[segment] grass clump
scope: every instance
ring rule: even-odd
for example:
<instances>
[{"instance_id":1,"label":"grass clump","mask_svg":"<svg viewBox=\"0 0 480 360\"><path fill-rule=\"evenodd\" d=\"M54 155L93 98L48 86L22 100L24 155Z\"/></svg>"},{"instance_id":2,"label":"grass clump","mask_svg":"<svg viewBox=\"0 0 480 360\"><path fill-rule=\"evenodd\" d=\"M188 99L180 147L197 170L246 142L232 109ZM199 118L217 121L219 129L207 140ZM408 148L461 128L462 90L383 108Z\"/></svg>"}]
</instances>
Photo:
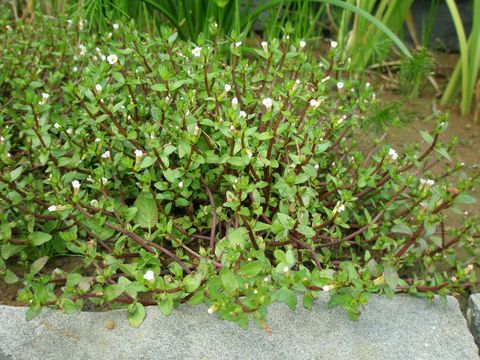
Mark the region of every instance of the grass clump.
<instances>
[{"instance_id":1,"label":"grass clump","mask_svg":"<svg viewBox=\"0 0 480 360\"><path fill-rule=\"evenodd\" d=\"M299 292L303 295L303 305L309 308L320 291L330 292L330 306L342 306L354 320L371 294L404 292L443 295L460 291L476 282L478 227L474 219L465 219L458 227L447 228L445 210L475 200L465 193L476 183L477 173L450 161L449 148L437 141L446 124L442 114L431 133L422 132L426 144L396 150L379 142L369 142L367 151L358 150L359 135L379 117L372 87L364 85L346 63L338 63L335 46L320 60L310 54L311 43L282 40L249 47L236 38L195 44L179 41L176 33L164 27L161 38L150 38L122 25L97 38L83 32L75 22L40 18L30 25L2 21L1 103L0 120L0 274L6 282L23 282L18 299L29 304L28 318L38 314L43 306L55 306L68 313L82 309L88 302L99 306L128 307L132 325L138 326L145 316L144 305L156 305L165 316L181 303L208 305L208 311L246 327L250 317L264 328L267 305L278 300L295 309ZM50 258L67 255L78 256L83 263L69 273L63 270L46 271ZM440 161L445 172L434 175L429 169ZM456 257L456 247L473 256L467 260ZM12 263L17 263L23 271L12 272Z\"/></svg>"}]
</instances>

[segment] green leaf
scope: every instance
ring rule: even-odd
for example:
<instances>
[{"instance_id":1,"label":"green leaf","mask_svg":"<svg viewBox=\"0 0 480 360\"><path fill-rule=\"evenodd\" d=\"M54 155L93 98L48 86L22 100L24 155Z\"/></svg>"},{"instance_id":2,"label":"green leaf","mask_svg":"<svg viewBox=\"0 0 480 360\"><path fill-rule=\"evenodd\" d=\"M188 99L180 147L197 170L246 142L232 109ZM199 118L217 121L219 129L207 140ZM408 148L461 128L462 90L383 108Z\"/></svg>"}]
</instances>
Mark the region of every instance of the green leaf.
<instances>
[{"instance_id":1,"label":"green leaf","mask_svg":"<svg viewBox=\"0 0 480 360\"><path fill-rule=\"evenodd\" d=\"M48 260L48 256L43 256L45 257L42 257L33 262L30 267L30 274L33 275L37 274L40 270L44 267Z\"/></svg>"},{"instance_id":2,"label":"green leaf","mask_svg":"<svg viewBox=\"0 0 480 360\"><path fill-rule=\"evenodd\" d=\"M232 229L230 231L228 237L230 244L233 248L237 247L237 246L243 249L245 246L245 238L248 233L247 229L243 227L238 227L240 228Z\"/></svg>"},{"instance_id":3,"label":"green leaf","mask_svg":"<svg viewBox=\"0 0 480 360\"><path fill-rule=\"evenodd\" d=\"M18 178L21 174L23 170L23 168L24 167L20 166L14 170L10 172L10 181L12 181L12 182L18 179Z\"/></svg>"},{"instance_id":4,"label":"green leaf","mask_svg":"<svg viewBox=\"0 0 480 360\"><path fill-rule=\"evenodd\" d=\"M420 133L423 139L430 145L432 144L434 140L432 136L428 133L425 131L421 130Z\"/></svg>"},{"instance_id":5,"label":"green leaf","mask_svg":"<svg viewBox=\"0 0 480 360\"><path fill-rule=\"evenodd\" d=\"M123 293L124 289L122 286L118 285L114 284L116 285L108 285L104 290L105 299L109 302L112 301L118 297Z\"/></svg>"},{"instance_id":6,"label":"green leaf","mask_svg":"<svg viewBox=\"0 0 480 360\"><path fill-rule=\"evenodd\" d=\"M242 276L248 276L252 277L256 275L261 271L263 267L263 263L259 261L252 261L244 265L238 270L238 274Z\"/></svg>"},{"instance_id":7,"label":"green leaf","mask_svg":"<svg viewBox=\"0 0 480 360\"><path fill-rule=\"evenodd\" d=\"M384 270L384 274L385 280L387 284L392 291L395 291L399 281L399 277L396 268L390 265L385 265Z\"/></svg>"},{"instance_id":8,"label":"green leaf","mask_svg":"<svg viewBox=\"0 0 480 360\"><path fill-rule=\"evenodd\" d=\"M200 276L196 275L190 275L192 274L188 275L183 279L184 288L185 292L191 293L192 292L193 292L200 286L201 280Z\"/></svg>"},{"instance_id":9,"label":"green leaf","mask_svg":"<svg viewBox=\"0 0 480 360\"><path fill-rule=\"evenodd\" d=\"M228 269L224 268L222 268L219 273L222 284L225 290L228 294L232 295L238 290L239 286L238 281L234 273Z\"/></svg>"},{"instance_id":10,"label":"green leaf","mask_svg":"<svg viewBox=\"0 0 480 360\"><path fill-rule=\"evenodd\" d=\"M167 296L167 297L159 302L158 307L160 311L164 316L168 316L172 313L173 309L173 301L171 297L169 296Z\"/></svg>"},{"instance_id":11,"label":"green leaf","mask_svg":"<svg viewBox=\"0 0 480 360\"><path fill-rule=\"evenodd\" d=\"M15 273L14 273L9 269L7 269L5 273L4 278L5 283L9 284L13 284L17 282L19 280Z\"/></svg>"},{"instance_id":12,"label":"green leaf","mask_svg":"<svg viewBox=\"0 0 480 360\"><path fill-rule=\"evenodd\" d=\"M148 168L156 162L156 157L146 156L142 161L140 164L140 169Z\"/></svg>"},{"instance_id":13,"label":"green leaf","mask_svg":"<svg viewBox=\"0 0 480 360\"><path fill-rule=\"evenodd\" d=\"M186 302L190 305L195 305L203 302L205 296L203 292L204 291L200 291L196 293Z\"/></svg>"},{"instance_id":14,"label":"green leaf","mask_svg":"<svg viewBox=\"0 0 480 360\"><path fill-rule=\"evenodd\" d=\"M129 315L128 319L130 323L134 328L138 328L144 320L145 316L145 311L144 306L140 303L136 302L129 307Z\"/></svg>"},{"instance_id":15,"label":"green leaf","mask_svg":"<svg viewBox=\"0 0 480 360\"><path fill-rule=\"evenodd\" d=\"M476 202L477 201L475 197L465 194L460 194L455 198L454 203L459 204L472 204Z\"/></svg>"},{"instance_id":16,"label":"green leaf","mask_svg":"<svg viewBox=\"0 0 480 360\"><path fill-rule=\"evenodd\" d=\"M137 211L135 219L135 223L140 226L146 228L153 228L157 224L158 220L158 210L156 202L153 196L150 192L141 192L138 196L134 203L134 207L136 207Z\"/></svg>"},{"instance_id":17,"label":"green leaf","mask_svg":"<svg viewBox=\"0 0 480 360\"><path fill-rule=\"evenodd\" d=\"M30 234L30 240L33 246L38 246L42 244L51 240L52 238L53 237L49 234L43 232L37 231Z\"/></svg>"},{"instance_id":18,"label":"green leaf","mask_svg":"<svg viewBox=\"0 0 480 360\"><path fill-rule=\"evenodd\" d=\"M392 232L396 233L400 233L410 235L414 234L413 233L409 226L405 224L395 224L391 229Z\"/></svg>"}]
</instances>

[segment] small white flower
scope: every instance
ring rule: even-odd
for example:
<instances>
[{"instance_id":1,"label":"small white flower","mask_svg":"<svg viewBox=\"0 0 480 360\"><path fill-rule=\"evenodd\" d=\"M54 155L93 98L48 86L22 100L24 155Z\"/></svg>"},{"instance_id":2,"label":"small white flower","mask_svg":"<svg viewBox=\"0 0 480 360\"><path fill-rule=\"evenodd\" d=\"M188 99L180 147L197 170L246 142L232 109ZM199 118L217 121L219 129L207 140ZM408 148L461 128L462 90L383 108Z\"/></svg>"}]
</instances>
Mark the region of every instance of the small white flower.
<instances>
[{"instance_id":1,"label":"small white flower","mask_svg":"<svg viewBox=\"0 0 480 360\"><path fill-rule=\"evenodd\" d=\"M170 96L167 95L165 98L165 100L168 106L169 105L170 105L172 101L172 98L171 100Z\"/></svg>"},{"instance_id":2,"label":"small white flower","mask_svg":"<svg viewBox=\"0 0 480 360\"><path fill-rule=\"evenodd\" d=\"M117 31L119 27L119 24L115 23L112 25L114 31Z\"/></svg>"},{"instance_id":3,"label":"small white flower","mask_svg":"<svg viewBox=\"0 0 480 360\"><path fill-rule=\"evenodd\" d=\"M235 129L234 125L232 123L229 128L231 130L229 131L234 131Z\"/></svg>"},{"instance_id":4,"label":"small white flower","mask_svg":"<svg viewBox=\"0 0 480 360\"><path fill-rule=\"evenodd\" d=\"M264 52L267 53L268 51L268 43L266 41L262 41L264 42L261 42L261 46L262 46Z\"/></svg>"},{"instance_id":5,"label":"small white flower","mask_svg":"<svg viewBox=\"0 0 480 360\"><path fill-rule=\"evenodd\" d=\"M50 212L61 211L66 209L67 208L66 206L56 205L52 205L47 208L47 210Z\"/></svg>"},{"instance_id":6,"label":"small white flower","mask_svg":"<svg viewBox=\"0 0 480 360\"><path fill-rule=\"evenodd\" d=\"M78 72L78 68L79 67L75 66L72 68L72 72Z\"/></svg>"},{"instance_id":7,"label":"small white flower","mask_svg":"<svg viewBox=\"0 0 480 360\"><path fill-rule=\"evenodd\" d=\"M151 270L147 270L143 277L145 280L149 281L153 281L155 276L153 271Z\"/></svg>"},{"instance_id":8,"label":"small white flower","mask_svg":"<svg viewBox=\"0 0 480 360\"><path fill-rule=\"evenodd\" d=\"M456 276L452 276L451 279L454 283L455 282L458 280Z\"/></svg>"},{"instance_id":9,"label":"small white flower","mask_svg":"<svg viewBox=\"0 0 480 360\"><path fill-rule=\"evenodd\" d=\"M330 80L331 77L329 76L327 76L321 80L321 83L324 83Z\"/></svg>"},{"instance_id":10,"label":"small white flower","mask_svg":"<svg viewBox=\"0 0 480 360\"><path fill-rule=\"evenodd\" d=\"M337 42L332 40L330 43L331 48L334 49L336 48L338 44Z\"/></svg>"},{"instance_id":11,"label":"small white flower","mask_svg":"<svg viewBox=\"0 0 480 360\"><path fill-rule=\"evenodd\" d=\"M97 93L101 93L103 89L103 88L101 84L96 84L95 89Z\"/></svg>"},{"instance_id":12,"label":"small white flower","mask_svg":"<svg viewBox=\"0 0 480 360\"><path fill-rule=\"evenodd\" d=\"M98 200L94 199L90 201L90 205L94 207L98 207L99 203L98 204Z\"/></svg>"},{"instance_id":13,"label":"small white flower","mask_svg":"<svg viewBox=\"0 0 480 360\"><path fill-rule=\"evenodd\" d=\"M110 158L110 150L109 152L108 150L104 152L101 156L102 158L106 159Z\"/></svg>"},{"instance_id":14,"label":"small white flower","mask_svg":"<svg viewBox=\"0 0 480 360\"><path fill-rule=\"evenodd\" d=\"M82 44L79 44L78 47L80 51L80 56L85 56L86 54L86 50L87 52L86 46Z\"/></svg>"},{"instance_id":15,"label":"small white flower","mask_svg":"<svg viewBox=\"0 0 480 360\"><path fill-rule=\"evenodd\" d=\"M241 116L239 117L246 118L247 116L247 115L245 111L240 111L239 115Z\"/></svg>"},{"instance_id":16,"label":"small white flower","mask_svg":"<svg viewBox=\"0 0 480 360\"><path fill-rule=\"evenodd\" d=\"M299 45L301 49L305 48L306 44L307 43L303 40L302 39L299 43Z\"/></svg>"},{"instance_id":17,"label":"small white flower","mask_svg":"<svg viewBox=\"0 0 480 360\"><path fill-rule=\"evenodd\" d=\"M231 85L229 84L225 84L224 89L224 90L227 94L231 89Z\"/></svg>"},{"instance_id":18,"label":"small white flower","mask_svg":"<svg viewBox=\"0 0 480 360\"><path fill-rule=\"evenodd\" d=\"M72 134L73 133L73 129L71 128L69 128L65 131L69 134Z\"/></svg>"},{"instance_id":19,"label":"small white flower","mask_svg":"<svg viewBox=\"0 0 480 360\"><path fill-rule=\"evenodd\" d=\"M42 93L41 96L42 96L42 100L38 103L42 105L45 104L50 96L48 93Z\"/></svg>"},{"instance_id":20,"label":"small white flower","mask_svg":"<svg viewBox=\"0 0 480 360\"><path fill-rule=\"evenodd\" d=\"M467 275L474 269L474 265L472 264L468 264L465 268L465 274L467 274Z\"/></svg>"},{"instance_id":21,"label":"small white flower","mask_svg":"<svg viewBox=\"0 0 480 360\"><path fill-rule=\"evenodd\" d=\"M344 82L340 82L342 81L338 82L337 83L337 88L340 90L344 88Z\"/></svg>"},{"instance_id":22,"label":"small white flower","mask_svg":"<svg viewBox=\"0 0 480 360\"><path fill-rule=\"evenodd\" d=\"M246 150L248 158L251 159L253 155L252 151L249 149Z\"/></svg>"},{"instance_id":23,"label":"small white flower","mask_svg":"<svg viewBox=\"0 0 480 360\"><path fill-rule=\"evenodd\" d=\"M213 306L209 307L207 311L209 314L213 314L215 312L215 308L216 307Z\"/></svg>"},{"instance_id":24,"label":"small white flower","mask_svg":"<svg viewBox=\"0 0 480 360\"><path fill-rule=\"evenodd\" d=\"M433 186L435 183L435 181L431 179L425 179L421 178L420 181L421 185L429 187Z\"/></svg>"},{"instance_id":25,"label":"small white flower","mask_svg":"<svg viewBox=\"0 0 480 360\"><path fill-rule=\"evenodd\" d=\"M197 136L200 134L200 127L197 125L195 125L194 131L194 135Z\"/></svg>"},{"instance_id":26,"label":"small white flower","mask_svg":"<svg viewBox=\"0 0 480 360\"><path fill-rule=\"evenodd\" d=\"M319 164L315 164L314 167L315 170L319 170L320 166L319 168Z\"/></svg>"},{"instance_id":27,"label":"small white flower","mask_svg":"<svg viewBox=\"0 0 480 360\"><path fill-rule=\"evenodd\" d=\"M330 286L328 285L324 285L322 288L323 291L326 292L330 291Z\"/></svg>"},{"instance_id":28,"label":"small white flower","mask_svg":"<svg viewBox=\"0 0 480 360\"><path fill-rule=\"evenodd\" d=\"M255 295L258 294L258 291L255 289L253 292Z\"/></svg>"},{"instance_id":29,"label":"small white flower","mask_svg":"<svg viewBox=\"0 0 480 360\"><path fill-rule=\"evenodd\" d=\"M102 54L101 56L100 56L102 61L106 61L106 56Z\"/></svg>"},{"instance_id":30,"label":"small white flower","mask_svg":"<svg viewBox=\"0 0 480 360\"><path fill-rule=\"evenodd\" d=\"M233 99L232 97L231 104L234 109L236 109L238 105L238 100L235 96Z\"/></svg>"},{"instance_id":31,"label":"small white flower","mask_svg":"<svg viewBox=\"0 0 480 360\"><path fill-rule=\"evenodd\" d=\"M243 44L241 43L243 42L239 41L234 43L234 47L237 48L241 46Z\"/></svg>"},{"instance_id":32,"label":"small white flower","mask_svg":"<svg viewBox=\"0 0 480 360\"><path fill-rule=\"evenodd\" d=\"M101 139L97 137L98 138L95 138L94 142L100 142L101 140Z\"/></svg>"},{"instance_id":33,"label":"small white flower","mask_svg":"<svg viewBox=\"0 0 480 360\"><path fill-rule=\"evenodd\" d=\"M365 85L366 88L369 88L371 85L368 81Z\"/></svg>"},{"instance_id":34,"label":"small white flower","mask_svg":"<svg viewBox=\"0 0 480 360\"><path fill-rule=\"evenodd\" d=\"M5 142L5 138L2 136L0 136L0 143L4 144L3 143Z\"/></svg>"},{"instance_id":35,"label":"small white flower","mask_svg":"<svg viewBox=\"0 0 480 360\"><path fill-rule=\"evenodd\" d=\"M340 213L344 211L345 211L345 205L343 204L339 206L337 210L338 213Z\"/></svg>"},{"instance_id":36,"label":"small white flower","mask_svg":"<svg viewBox=\"0 0 480 360\"><path fill-rule=\"evenodd\" d=\"M202 48L200 47L195 47L191 52L194 57L199 57L201 56L201 52Z\"/></svg>"},{"instance_id":37,"label":"small white flower","mask_svg":"<svg viewBox=\"0 0 480 360\"><path fill-rule=\"evenodd\" d=\"M104 185L108 183L108 179L106 177L102 177L101 181L103 185Z\"/></svg>"},{"instance_id":38,"label":"small white flower","mask_svg":"<svg viewBox=\"0 0 480 360\"><path fill-rule=\"evenodd\" d=\"M118 60L118 56L114 54L110 54L107 58L107 60L110 65L114 65Z\"/></svg>"},{"instance_id":39,"label":"small white flower","mask_svg":"<svg viewBox=\"0 0 480 360\"><path fill-rule=\"evenodd\" d=\"M144 154L142 150L137 149L133 152L135 153L135 157L137 158L141 158Z\"/></svg>"},{"instance_id":40,"label":"small white flower","mask_svg":"<svg viewBox=\"0 0 480 360\"><path fill-rule=\"evenodd\" d=\"M113 35L110 31L107 36L109 38L111 38Z\"/></svg>"},{"instance_id":41,"label":"small white flower","mask_svg":"<svg viewBox=\"0 0 480 360\"><path fill-rule=\"evenodd\" d=\"M399 157L397 152L392 148L390 148L388 154L390 158L394 161L396 161L398 158Z\"/></svg>"},{"instance_id":42,"label":"small white flower","mask_svg":"<svg viewBox=\"0 0 480 360\"><path fill-rule=\"evenodd\" d=\"M184 186L183 181L181 181L178 183L178 187L181 188L183 188L183 184Z\"/></svg>"},{"instance_id":43,"label":"small white flower","mask_svg":"<svg viewBox=\"0 0 480 360\"><path fill-rule=\"evenodd\" d=\"M151 140L155 139L155 137L154 133L151 133L149 136L149 137Z\"/></svg>"},{"instance_id":44,"label":"small white flower","mask_svg":"<svg viewBox=\"0 0 480 360\"><path fill-rule=\"evenodd\" d=\"M310 103L310 106L315 108L316 107L318 106L318 101L315 99L311 99L309 105Z\"/></svg>"},{"instance_id":45,"label":"small white flower","mask_svg":"<svg viewBox=\"0 0 480 360\"><path fill-rule=\"evenodd\" d=\"M266 277L262 280L265 282L269 282L269 277Z\"/></svg>"},{"instance_id":46,"label":"small white flower","mask_svg":"<svg viewBox=\"0 0 480 360\"><path fill-rule=\"evenodd\" d=\"M7 155L8 158L12 158L12 156L10 152L8 152Z\"/></svg>"},{"instance_id":47,"label":"small white flower","mask_svg":"<svg viewBox=\"0 0 480 360\"><path fill-rule=\"evenodd\" d=\"M81 186L79 181L77 180L75 180L71 182L71 184L74 190L77 191L80 189L80 185Z\"/></svg>"},{"instance_id":48,"label":"small white flower","mask_svg":"<svg viewBox=\"0 0 480 360\"><path fill-rule=\"evenodd\" d=\"M286 266L282 269L284 273L288 273L289 272L289 268L290 267Z\"/></svg>"},{"instance_id":49,"label":"small white flower","mask_svg":"<svg viewBox=\"0 0 480 360\"><path fill-rule=\"evenodd\" d=\"M270 98L266 98L262 100L262 104L264 105L266 109L270 109L271 108L273 104L273 100Z\"/></svg>"},{"instance_id":50,"label":"small white flower","mask_svg":"<svg viewBox=\"0 0 480 360\"><path fill-rule=\"evenodd\" d=\"M56 123L54 123L53 127L56 129L60 129L61 128L60 124Z\"/></svg>"}]
</instances>

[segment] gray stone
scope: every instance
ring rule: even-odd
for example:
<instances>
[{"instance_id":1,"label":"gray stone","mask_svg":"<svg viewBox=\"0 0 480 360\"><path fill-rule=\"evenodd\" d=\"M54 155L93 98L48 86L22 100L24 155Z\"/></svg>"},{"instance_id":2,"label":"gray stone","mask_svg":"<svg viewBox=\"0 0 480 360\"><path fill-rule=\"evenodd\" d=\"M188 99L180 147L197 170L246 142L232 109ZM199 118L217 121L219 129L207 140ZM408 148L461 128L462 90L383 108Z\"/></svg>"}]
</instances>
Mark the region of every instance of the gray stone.
<instances>
[{"instance_id":1,"label":"gray stone","mask_svg":"<svg viewBox=\"0 0 480 360\"><path fill-rule=\"evenodd\" d=\"M470 295L468 303L468 307L466 315L467 315L467 319L470 329L471 333L472 333L476 343L480 348L480 292L475 294Z\"/></svg>"},{"instance_id":2,"label":"gray stone","mask_svg":"<svg viewBox=\"0 0 480 360\"><path fill-rule=\"evenodd\" d=\"M479 359L478 351L456 299L449 297L446 305L437 300L432 304L420 298L398 295L391 300L378 296L373 296L357 321L350 321L342 309L326 309L327 295L322 295L311 311L299 307L294 313L285 304L276 303L269 308L267 321L272 332L270 335L252 323L248 330L243 330L233 323L221 320L215 315L208 314L205 306L180 306L170 317L163 317L156 308L148 308L145 322L137 329L130 327L125 310L106 312L83 312L71 315L65 315L58 311L48 310L29 322L24 321L25 309L0 305L0 358L16 360L55 359L83 360L96 359L315 359L443 359ZM115 327L109 331L105 325L110 320L114 321Z\"/></svg>"}]
</instances>

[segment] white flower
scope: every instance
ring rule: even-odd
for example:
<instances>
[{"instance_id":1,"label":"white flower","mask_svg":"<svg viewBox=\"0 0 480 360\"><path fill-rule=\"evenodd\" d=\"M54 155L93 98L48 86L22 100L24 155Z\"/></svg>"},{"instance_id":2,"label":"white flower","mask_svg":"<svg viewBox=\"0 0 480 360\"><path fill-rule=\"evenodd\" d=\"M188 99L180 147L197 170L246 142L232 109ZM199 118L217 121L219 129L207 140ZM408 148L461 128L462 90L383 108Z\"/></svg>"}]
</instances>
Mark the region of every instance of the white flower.
<instances>
[{"instance_id":1,"label":"white flower","mask_svg":"<svg viewBox=\"0 0 480 360\"><path fill-rule=\"evenodd\" d=\"M268 43L266 41L262 41L264 42L261 42L261 46L262 46L264 52L267 53L268 51Z\"/></svg>"},{"instance_id":2,"label":"white flower","mask_svg":"<svg viewBox=\"0 0 480 360\"><path fill-rule=\"evenodd\" d=\"M398 153L392 148L390 148L388 154L390 158L394 161L396 161L398 158Z\"/></svg>"},{"instance_id":3,"label":"white flower","mask_svg":"<svg viewBox=\"0 0 480 360\"><path fill-rule=\"evenodd\" d=\"M72 68L72 72L78 72L78 68L79 67L75 66Z\"/></svg>"},{"instance_id":4,"label":"white flower","mask_svg":"<svg viewBox=\"0 0 480 360\"><path fill-rule=\"evenodd\" d=\"M465 268L465 274L467 274L467 275L474 269L474 265L472 264L468 264Z\"/></svg>"},{"instance_id":5,"label":"white flower","mask_svg":"<svg viewBox=\"0 0 480 360\"><path fill-rule=\"evenodd\" d=\"M81 44L79 44L78 47L80 51L80 56L85 56L86 54L86 50L87 50L85 45Z\"/></svg>"},{"instance_id":6,"label":"white flower","mask_svg":"<svg viewBox=\"0 0 480 360\"><path fill-rule=\"evenodd\" d=\"M306 42L302 39L299 43L299 45L301 49L305 48L306 44Z\"/></svg>"},{"instance_id":7,"label":"white flower","mask_svg":"<svg viewBox=\"0 0 480 360\"><path fill-rule=\"evenodd\" d=\"M253 292L255 295L258 294L258 291L255 289Z\"/></svg>"},{"instance_id":8,"label":"white flower","mask_svg":"<svg viewBox=\"0 0 480 360\"><path fill-rule=\"evenodd\" d=\"M239 41L234 43L234 47L237 48L241 46L243 44L241 43L243 42Z\"/></svg>"},{"instance_id":9,"label":"white flower","mask_svg":"<svg viewBox=\"0 0 480 360\"><path fill-rule=\"evenodd\" d=\"M181 181L178 183L178 187L181 188L183 188L183 184L184 186L183 181Z\"/></svg>"},{"instance_id":10,"label":"white flower","mask_svg":"<svg viewBox=\"0 0 480 360\"><path fill-rule=\"evenodd\" d=\"M109 38L111 38L113 34L110 32L109 32L107 36Z\"/></svg>"},{"instance_id":11,"label":"white flower","mask_svg":"<svg viewBox=\"0 0 480 360\"><path fill-rule=\"evenodd\" d=\"M435 183L435 181L431 179L424 179L422 178L421 177L420 182L423 186L427 186L429 187L434 185Z\"/></svg>"},{"instance_id":12,"label":"white flower","mask_svg":"<svg viewBox=\"0 0 480 360\"><path fill-rule=\"evenodd\" d=\"M7 155L8 158L12 158L12 156L10 152L8 152Z\"/></svg>"},{"instance_id":13,"label":"white flower","mask_svg":"<svg viewBox=\"0 0 480 360\"><path fill-rule=\"evenodd\" d=\"M283 272L286 273L290 272L289 271L289 267L287 266L286 266L283 268Z\"/></svg>"},{"instance_id":14,"label":"white flower","mask_svg":"<svg viewBox=\"0 0 480 360\"><path fill-rule=\"evenodd\" d=\"M102 177L101 181L103 185L107 184L108 180L106 177Z\"/></svg>"},{"instance_id":15,"label":"white flower","mask_svg":"<svg viewBox=\"0 0 480 360\"><path fill-rule=\"evenodd\" d=\"M102 61L106 61L106 56L102 54L101 55L101 59Z\"/></svg>"},{"instance_id":16,"label":"white flower","mask_svg":"<svg viewBox=\"0 0 480 360\"><path fill-rule=\"evenodd\" d=\"M154 280L154 276L155 276L153 271L151 270L147 270L143 277L144 279L148 281L152 281Z\"/></svg>"},{"instance_id":17,"label":"white flower","mask_svg":"<svg viewBox=\"0 0 480 360\"><path fill-rule=\"evenodd\" d=\"M96 84L95 89L97 93L101 93L103 89L103 88L100 84Z\"/></svg>"},{"instance_id":18,"label":"white flower","mask_svg":"<svg viewBox=\"0 0 480 360\"><path fill-rule=\"evenodd\" d=\"M270 109L271 108L273 104L273 100L270 98L266 98L262 100L262 104L268 109Z\"/></svg>"},{"instance_id":19,"label":"white flower","mask_svg":"<svg viewBox=\"0 0 480 360\"><path fill-rule=\"evenodd\" d=\"M71 128L69 128L65 131L69 134L72 134L73 133L73 129Z\"/></svg>"},{"instance_id":20,"label":"white flower","mask_svg":"<svg viewBox=\"0 0 480 360\"><path fill-rule=\"evenodd\" d=\"M266 277L262 280L265 282L269 282L269 277Z\"/></svg>"},{"instance_id":21,"label":"white flower","mask_svg":"<svg viewBox=\"0 0 480 360\"><path fill-rule=\"evenodd\" d=\"M337 82L337 88L340 90L344 88L344 83L340 81L341 82Z\"/></svg>"},{"instance_id":22,"label":"white flower","mask_svg":"<svg viewBox=\"0 0 480 360\"><path fill-rule=\"evenodd\" d=\"M310 106L313 107L317 107L318 105L318 103L316 99L311 99L310 102Z\"/></svg>"},{"instance_id":23,"label":"white flower","mask_svg":"<svg viewBox=\"0 0 480 360\"><path fill-rule=\"evenodd\" d=\"M247 116L247 115L245 111L240 111L239 115L241 116L239 117L246 118Z\"/></svg>"},{"instance_id":24,"label":"white flower","mask_svg":"<svg viewBox=\"0 0 480 360\"><path fill-rule=\"evenodd\" d=\"M249 149L246 150L248 158L251 159L253 155L252 151Z\"/></svg>"},{"instance_id":25,"label":"white flower","mask_svg":"<svg viewBox=\"0 0 480 360\"><path fill-rule=\"evenodd\" d=\"M74 190L77 191L80 189L80 182L77 180L75 180L71 182L71 184Z\"/></svg>"},{"instance_id":26,"label":"white flower","mask_svg":"<svg viewBox=\"0 0 480 360\"><path fill-rule=\"evenodd\" d=\"M197 136L200 134L200 127L197 125L195 125L194 131L194 135Z\"/></svg>"},{"instance_id":27,"label":"white flower","mask_svg":"<svg viewBox=\"0 0 480 360\"><path fill-rule=\"evenodd\" d=\"M338 213L340 213L344 211L345 211L345 205L343 204L339 206L337 210Z\"/></svg>"},{"instance_id":28,"label":"white flower","mask_svg":"<svg viewBox=\"0 0 480 360\"><path fill-rule=\"evenodd\" d=\"M365 85L366 88L369 88L371 85L368 81Z\"/></svg>"},{"instance_id":29,"label":"white flower","mask_svg":"<svg viewBox=\"0 0 480 360\"><path fill-rule=\"evenodd\" d=\"M210 314L213 314L215 311L216 310L214 306L212 304L212 306L208 308L207 312Z\"/></svg>"},{"instance_id":30,"label":"white flower","mask_svg":"<svg viewBox=\"0 0 480 360\"><path fill-rule=\"evenodd\" d=\"M4 143L5 139L3 136L0 136L0 143Z\"/></svg>"},{"instance_id":31,"label":"white flower","mask_svg":"<svg viewBox=\"0 0 480 360\"><path fill-rule=\"evenodd\" d=\"M330 286L328 285L324 285L322 288L323 291L326 292L330 291Z\"/></svg>"},{"instance_id":32,"label":"white flower","mask_svg":"<svg viewBox=\"0 0 480 360\"><path fill-rule=\"evenodd\" d=\"M236 109L236 108L238 104L238 100L235 96L233 99L232 97L231 103L233 108Z\"/></svg>"},{"instance_id":33,"label":"white flower","mask_svg":"<svg viewBox=\"0 0 480 360\"><path fill-rule=\"evenodd\" d=\"M142 150L137 149L134 151L136 158L141 158L144 154Z\"/></svg>"},{"instance_id":34,"label":"white flower","mask_svg":"<svg viewBox=\"0 0 480 360\"><path fill-rule=\"evenodd\" d=\"M229 131L234 131L235 129L234 125L232 123L229 128L231 130Z\"/></svg>"},{"instance_id":35,"label":"white flower","mask_svg":"<svg viewBox=\"0 0 480 360\"><path fill-rule=\"evenodd\" d=\"M98 204L98 200L94 199L90 201L90 205L94 207L98 207L99 203Z\"/></svg>"},{"instance_id":36,"label":"white flower","mask_svg":"<svg viewBox=\"0 0 480 360\"><path fill-rule=\"evenodd\" d=\"M171 104L172 100L170 97L170 96L167 95L165 98L165 102L169 105Z\"/></svg>"},{"instance_id":37,"label":"white flower","mask_svg":"<svg viewBox=\"0 0 480 360\"><path fill-rule=\"evenodd\" d=\"M332 49L335 49L336 48L338 44L337 42L332 40L330 43Z\"/></svg>"},{"instance_id":38,"label":"white flower","mask_svg":"<svg viewBox=\"0 0 480 360\"><path fill-rule=\"evenodd\" d=\"M53 127L56 129L60 129L61 128L60 124L56 123L54 123Z\"/></svg>"},{"instance_id":39,"label":"white flower","mask_svg":"<svg viewBox=\"0 0 480 360\"><path fill-rule=\"evenodd\" d=\"M112 25L114 31L117 31L119 27L119 24L115 23Z\"/></svg>"},{"instance_id":40,"label":"white flower","mask_svg":"<svg viewBox=\"0 0 480 360\"><path fill-rule=\"evenodd\" d=\"M314 167L315 170L319 170L319 164L315 164Z\"/></svg>"},{"instance_id":41,"label":"white flower","mask_svg":"<svg viewBox=\"0 0 480 360\"><path fill-rule=\"evenodd\" d=\"M108 150L104 152L101 156L102 158L106 159L110 158L110 150L109 152Z\"/></svg>"},{"instance_id":42,"label":"white flower","mask_svg":"<svg viewBox=\"0 0 480 360\"><path fill-rule=\"evenodd\" d=\"M154 133L151 133L149 136L149 138L153 140L154 138L155 140L155 136Z\"/></svg>"},{"instance_id":43,"label":"white flower","mask_svg":"<svg viewBox=\"0 0 480 360\"><path fill-rule=\"evenodd\" d=\"M327 76L321 80L321 83L324 83L328 81L329 79L330 81L330 76Z\"/></svg>"},{"instance_id":44,"label":"white flower","mask_svg":"<svg viewBox=\"0 0 480 360\"><path fill-rule=\"evenodd\" d=\"M110 65L114 65L118 60L118 56L114 54L110 54L107 58L107 60Z\"/></svg>"},{"instance_id":45,"label":"white flower","mask_svg":"<svg viewBox=\"0 0 480 360\"><path fill-rule=\"evenodd\" d=\"M66 206L58 205L52 205L47 208L47 210L50 212L61 211L66 209L67 208Z\"/></svg>"},{"instance_id":46,"label":"white flower","mask_svg":"<svg viewBox=\"0 0 480 360\"><path fill-rule=\"evenodd\" d=\"M201 56L201 52L202 48L200 47L195 47L191 52L194 57L199 57Z\"/></svg>"},{"instance_id":47,"label":"white flower","mask_svg":"<svg viewBox=\"0 0 480 360\"><path fill-rule=\"evenodd\" d=\"M41 96L42 96L42 100L38 103L42 105L45 104L50 96L48 93L42 93Z\"/></svg>"},{"instance_id":48,"label":"white flower","mask_svg":"<svg viewBox=\"0 0 480 360\"><path fill-rule=\"evenodd\" d=\"M101 140L101 139L97 137L98 138L95 138L94 142L100 142Z\"/></svg>"},{"instance_id":49,"label":"white flower","mask_svg":"<svg viewBox=\"0 0 480 360\"><path fill-rule=\"evenodd\" d=\"M229 84L225 84L224 89L224 91L228 93L231 89L231 85Z\"/></svg>"}]
</instances>

